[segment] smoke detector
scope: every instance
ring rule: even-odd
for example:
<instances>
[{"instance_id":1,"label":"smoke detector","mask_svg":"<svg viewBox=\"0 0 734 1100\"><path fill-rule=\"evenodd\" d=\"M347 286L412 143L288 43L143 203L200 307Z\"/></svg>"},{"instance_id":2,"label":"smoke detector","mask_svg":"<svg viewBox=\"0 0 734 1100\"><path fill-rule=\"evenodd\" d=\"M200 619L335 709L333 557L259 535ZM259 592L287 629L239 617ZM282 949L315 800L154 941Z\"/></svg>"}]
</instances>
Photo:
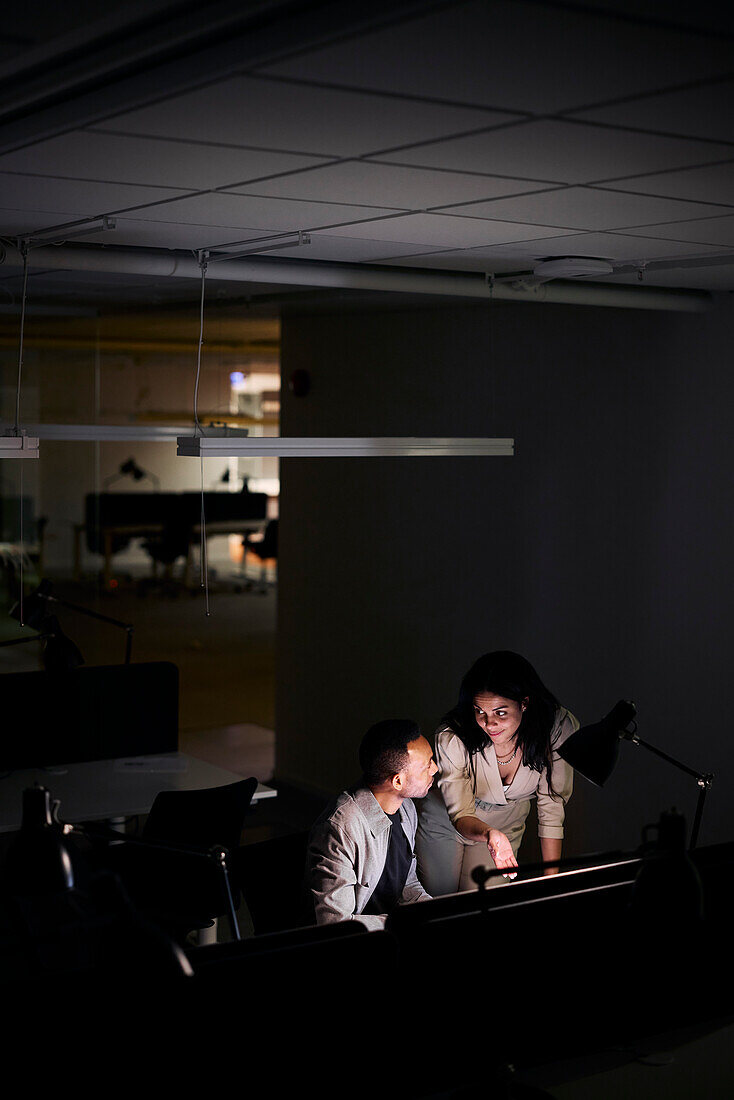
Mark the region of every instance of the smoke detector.
<instances>
[{"instance_id":1,"label":"smoke detector","mask_svg":"<svg viewBox=\"0 0 734 1100\"><path fill-rule=\"evenodd\" d=\"M606 260L584 257L572 257L558 257L540 261L533 267L533 278L540 279L573 278L595 276L603 276L612 274L614 270L613 265Z\"/></svg>"}]
</instances>

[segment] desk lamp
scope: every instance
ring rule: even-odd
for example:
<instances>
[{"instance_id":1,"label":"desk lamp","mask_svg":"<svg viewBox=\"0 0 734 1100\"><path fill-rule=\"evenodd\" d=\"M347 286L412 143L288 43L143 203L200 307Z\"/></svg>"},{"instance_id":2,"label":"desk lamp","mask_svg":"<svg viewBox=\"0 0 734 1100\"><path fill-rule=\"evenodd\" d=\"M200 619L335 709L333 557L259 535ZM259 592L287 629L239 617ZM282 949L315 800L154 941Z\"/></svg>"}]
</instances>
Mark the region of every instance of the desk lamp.
<instances>
[{"instance_id":1,"label":"desk lamp","mask_svg":"<svg viewBox=\"0 0 734 1100\"><path fill-rule=\"evenodd\" d=\"M627 740L646 749L694 778L700 789L689 848L695 848L700 827L706 793L712 785L713 775L700 773L644 741L637 734L634 719L636 709L633 702L620 700L601 721L582 727L564 742L557 751L568 764L596 786L602 787L613 771L617 759L620 740Z\"/></svg>"},{"instance_id":2,"label":"desk lamp","mask_svg":"<svg viewBox=\"0 0 734 1100\"><path fill-rule=\"evenodd\" d=\"M135 481L139 481L147 477L154 483L156 493L160 490L160 481L157 476L145 470L138 466L134 458L131 457L119 466L118 473L105 478L103 488L107 490L109 486L122 477L129 476Z\"/></svg>"},{"instance_id":3,"label":"desk lamp","mask_svg":"<svg viewBox=\"0 0 734 1100\"><path fill-rule=\"evenodd\" d=\"M43 642L43 663L46 671L57 671L75 668L85 662L78 648L63 632L55 616L44 617L40 625L41 632L23 637L0 641L0 647L15 645L35 641Z\"/></svg>"},{"instance_id":4,"label":"desk lamp","mask_svg":"<svg viewBox=\"0 0 734 1100\"><path fill-rule=\"evenodd\" d=\"M10 615L24 625L28 625L37 630L47 630L54 634L54 640L50 643L55 667L73 667L84 662L79 651L61 630L56 617L51 614L51 604L61 606L98 620L124 629L127 634L126 641L125 664L130 664L133 627L132 625L72 603L53 595L51 582L43 578L35 591L11 608ZM70 665L69 660L75 661Z\"/></svg>"}]
</instances>

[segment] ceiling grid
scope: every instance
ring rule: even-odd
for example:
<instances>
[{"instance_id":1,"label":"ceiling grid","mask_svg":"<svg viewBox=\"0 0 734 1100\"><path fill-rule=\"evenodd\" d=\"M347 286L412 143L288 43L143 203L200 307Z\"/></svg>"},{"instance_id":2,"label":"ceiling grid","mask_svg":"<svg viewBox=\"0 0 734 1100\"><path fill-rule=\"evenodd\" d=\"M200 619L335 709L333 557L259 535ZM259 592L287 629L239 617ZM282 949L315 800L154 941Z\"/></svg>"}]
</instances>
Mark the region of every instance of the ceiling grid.
<instances>
[{"instance_id":1,"label":"ceiling grid","mask_svg":"<svg viewBox=\"0 0 734 1100\"><path fill-rule=\"evenodd\" d=\"M334 5L276 2L253 5L269 35L258 59L255 30L244 31L241 69L224 64L219 78L189 55L190 79L180 76L167 94L150 63L132 94L133 66L118 86L111 79L91 124L80 77L78 123L74 125L74 99L59 100L56 132L46 99L42 136L31 113L7 123L14 147L4 141L0 114L0 164L0 237L11 240L72 219L115 216L115 233L90 233L85 245L187 252L282 232L308 231L311 244L278 254L287 259L503 274L529 270L539 261L567 255L606 259L613 269L601 281L635 283L641 271L652 286L734 291L734 23L705 4L692 13L675 2L661 21L658 3L561 3L503 0L375 5L372 19L357 5L351 18ZM29 60L42 48L49 57L66 42L55 18L56 37L25 42ZM23 41L0 42L22 92ZM34 288L51 296L63 283L63 275L33 272ZM157 15L183 18L186 5L160 3ZM0 282L12 291L19 269L5 266ZM220 25L237 5L215 4ZM124 31L125 5L117 5L113 14ZM310 14L314 28L311 42L301 31ZM203 36L196 49L211 49Z\"/></svg>"}]
</instances>

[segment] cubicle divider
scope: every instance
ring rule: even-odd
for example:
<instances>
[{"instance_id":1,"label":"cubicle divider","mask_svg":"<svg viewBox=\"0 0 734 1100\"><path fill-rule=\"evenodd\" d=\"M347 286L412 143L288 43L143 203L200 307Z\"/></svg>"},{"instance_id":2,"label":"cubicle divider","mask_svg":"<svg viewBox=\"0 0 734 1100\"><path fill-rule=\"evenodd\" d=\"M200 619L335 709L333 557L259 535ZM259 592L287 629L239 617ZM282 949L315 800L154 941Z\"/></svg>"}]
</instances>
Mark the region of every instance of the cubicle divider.
<instances>
[{"instance_id":1,"label":"cubicle divider","mask_svg":"<svg viewBox=\"0 0 734 1100\"><path fill-rule=\"evenodd\" d=\"M3 729L0 745L0 770L13 770L133 756L174 752L178 750L179 674L176 664L162 661L82 667L73 670L6 673L0 676L0 697L2 701Z\"/></svg>"}]
</instances>

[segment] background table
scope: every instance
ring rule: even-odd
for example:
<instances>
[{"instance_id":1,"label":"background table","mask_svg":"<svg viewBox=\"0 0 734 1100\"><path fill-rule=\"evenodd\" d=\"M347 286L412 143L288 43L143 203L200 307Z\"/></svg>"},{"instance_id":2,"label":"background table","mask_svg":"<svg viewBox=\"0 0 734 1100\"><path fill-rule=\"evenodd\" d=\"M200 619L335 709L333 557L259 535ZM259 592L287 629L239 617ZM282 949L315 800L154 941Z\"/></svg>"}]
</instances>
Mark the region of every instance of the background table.
<instances>
[{"instance_id":1,"label":"background table","mask_svg":"<svg viewBox=\"0 0 734 1100\"><path fill-rule=\"evenodd\" d=\"M49 790L53 800L59 802L58 817L63 822L116 819L148 813L157 793L163 790L188 790L214 787L241 781L244 777L180 752L84 762L63 765L17 770L7 773L0 778L0 833L14 831L20 827L22 816L22 792L37 783ZM259 782L252 802L277 796L274 789Z\"/></svg>"}]
</instances>

